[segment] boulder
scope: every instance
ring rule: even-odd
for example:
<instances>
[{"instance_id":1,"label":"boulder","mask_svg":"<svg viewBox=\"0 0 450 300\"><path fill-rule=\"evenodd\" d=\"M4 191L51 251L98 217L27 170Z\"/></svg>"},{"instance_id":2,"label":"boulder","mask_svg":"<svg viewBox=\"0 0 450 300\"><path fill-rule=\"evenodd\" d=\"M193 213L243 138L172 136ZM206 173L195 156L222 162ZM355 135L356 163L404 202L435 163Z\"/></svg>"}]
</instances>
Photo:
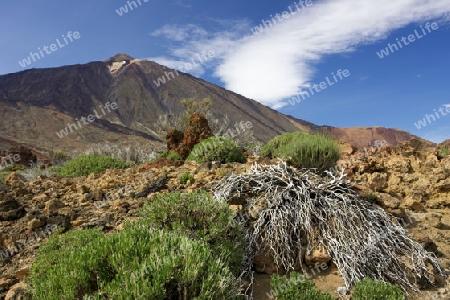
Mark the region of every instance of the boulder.
<instances>
[{"instance_id":1,"label":"boulder","mask_svg":"<svg viewBox=\"0 0 450 300\"><path fill-rule=\"evenodd\" d=\"M16 220L22 218L25 214L26 213L24 208L22 204L18 201L12 197L8 197L8 198L0 200L0 221L11 221Z\"/></svg>"}]
</instances>

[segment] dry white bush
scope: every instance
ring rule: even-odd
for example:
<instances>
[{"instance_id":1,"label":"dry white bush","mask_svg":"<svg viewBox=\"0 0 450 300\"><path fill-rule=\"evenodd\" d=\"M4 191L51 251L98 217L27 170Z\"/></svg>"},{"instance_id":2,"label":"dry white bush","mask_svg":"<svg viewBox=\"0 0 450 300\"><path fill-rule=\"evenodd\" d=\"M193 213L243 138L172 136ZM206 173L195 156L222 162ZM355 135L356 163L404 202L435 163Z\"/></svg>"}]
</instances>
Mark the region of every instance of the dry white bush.
<instances>
[{"instance_id":1,"label":"dry white bush","mask_svg":"<svg viewBox=\"0 0 450 300\"><path fill-rule=\"evenodd\" d=\"M243 211L237 221L247 229L246 237L248 242L246 266L249 276L254 255L267 247L277 266L286 270L292 270L297 266L301 266L302 238L306 240L306 253L310 252L314 245L321 245L326 249L342 275L347 288L366 277L396 284L405 292L418 291L418 282L423 280L429 283L433 282L434 275L446 276L434 254L424 250L422 246L407 236L406 230L381 208L364 200L350 188L350 183L342 172L336 173L327 172L327 177L321 177L311 170L294 168L281 161L275 165L259 165L255 163L247 173L223 178L217 185L213 191L215 198L228 203L238 201L243 202Z\"/></svg>"},{"instance_id":2,"label":"dry white bush","mask_svg":"<svg viewBox=\"0 0 450 300\"><path fill-rule=\"evenodd\" d=\"M99 144L91 145L89 149L84 153L87 155L105 155L120 159L127 161L132 161L138 163L142 163L156 158L157 154L158 146L154 143L150 142L146 144L131 144L129 145L117 143L104 142Z\"/></svg>"}]
</instances>

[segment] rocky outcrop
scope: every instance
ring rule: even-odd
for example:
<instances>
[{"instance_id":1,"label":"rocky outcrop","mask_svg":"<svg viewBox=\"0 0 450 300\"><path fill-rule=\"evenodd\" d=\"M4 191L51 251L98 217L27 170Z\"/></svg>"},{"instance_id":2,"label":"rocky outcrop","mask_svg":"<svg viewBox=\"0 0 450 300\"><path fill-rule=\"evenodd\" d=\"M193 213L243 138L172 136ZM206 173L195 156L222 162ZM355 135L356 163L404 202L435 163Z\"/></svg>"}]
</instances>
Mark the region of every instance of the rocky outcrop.
<instances>
[{"instance_id":1,"label":"rocky outcrop","mask_svg":"<svg viewBox=\"0 0 450 300\"><path fill-rule=\"evenodd\" d=\"M208 124L208 120L203 116L197 113L193 113L190 118L188 124L184 133L174 129L169 130L167 134L167 148L169 153L172 151L180 154L183 158L187 158L187 157L192 150L195 145L208 138L213 136L212 132Z\"/></svg>"}]
</instances>

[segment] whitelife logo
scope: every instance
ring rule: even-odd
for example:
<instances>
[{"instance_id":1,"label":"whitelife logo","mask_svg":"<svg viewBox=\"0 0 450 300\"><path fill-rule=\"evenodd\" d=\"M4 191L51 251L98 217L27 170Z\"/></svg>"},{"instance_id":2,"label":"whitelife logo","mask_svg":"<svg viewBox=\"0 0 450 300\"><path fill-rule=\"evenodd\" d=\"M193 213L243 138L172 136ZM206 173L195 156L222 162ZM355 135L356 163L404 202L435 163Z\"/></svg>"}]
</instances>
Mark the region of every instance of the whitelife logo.
<instances>
[{"instance_id":1,"label":"whitelife logo","mask_svg":"<svg viewBox=\"0 0 450 300\"><path fill-rule=\"evenodd\" d=\"M18 154L13 154L15 155L9 154L7 158L3 157L2 159L1 157L0 170L0 171L8 167L8 165L13 164L20 161L21 159L20 155ZM9 159L9 164L8 162Z\"/></svg>"},{"instance_id":2,"label":"whitelife logo","mask_svg":"<svg viewBox=\"0 0 450 300\"><path fill-rule=\"evenodd\" d=\"M423 127L427 126L427 120L429 125L431 122L435 122L437 117L437 119L440 119L440 117L435 108L434 110L434 114L436 115L430 114L431 115L425 114L425 116L422 120L418 120L418 122L413 124L415 125L417 129L421 129ZM450 104L446 104L441 107L437 110L441 113L442 116L446 116L449 112L450 114ZM445 109L445 113L444 111Z\"/></svg>"},{"instance_id":3,"label":"whitelife logo","mask_svg":"<svg viewBox=\"0 0 450 300\"><path fill-rule=\"evenodd\" d=\"M130 8L130 12L131 11L135 8L138 8L136 1L127 1L127 5L123 6L116 10L116 11L119 16L123 16L123 15L128 13L129 12L128 8ZM140 7L142 5L141 0L138 0L137 1L139 4ZM146 3L150 0L142 0L145 4ZM134 8L133 7L134 4Z\"/></svg>"},{"instance_id":4,"label":"whitelife logo","mask_svg":"<svg viewBox=\"0 0 450 300\"><path fill-rule=\"evenodd\" d=\"M350 72L346 69L342 71L340 68L337 72L336 76L332 71L332 77L333 75L334 82L330 80L328 76L326 78L326 82L324 81L319 84L320 85L314 84L310 85L309 89L310 93L307 92L300 89L300 92L295 96L290 99L289 102L292 106L296 104L296 103L300 103L302 100L305 100L305 94L308 98L313 95L314 95L313 87L316 92L319 92L335 84L340 81L335 77L338 76L341 81L346 78L350 76ZM302 99L300 99L301 95Z\"/></svg>"},{"instance_id":5,"label":"whitelife logo","mask_svg":"<svg viewBox=\"0 0 450 300\"><path fill-rule=\"evenodd\" d=\"M100 118L106 115L105 109L104 111L103 106L100 106L103 115L100 116L97 111L98 110L94 110L95 117L92 113L87 118L83 117L81 117L79 121L76 117L77 123L77 124L74 123L70 124L66 124L66 127L62 130L60 132L56 132L57 136L61 139L69 134L69 129L71 134L74 130L72 129L78 130L82 128L82 124L80 124L80 121L82 121L84 125L88 125L88 124L93 122L97 119L102 119ZM104 104L104 109L105 107L110 114L111 110L115 110L119 107L118 106L116 102L109 103L111 102L108 102ZM78 128L77 126L78 123Z\"/></svg>"},{"instance_id":6,"label":"whitelife logo","mask_svg":"<svg viewBox=\"0 0 450 300\"><path fill-rule=\"evenodd\" d=\"M26 58L21 61L18 62L21 67L24 68L27 66L31 65L32 61L35 62L45 56L43 50L48 55L64 47L69 44L68 39L71 42L80 38L81 37L80 32L76 31L72 33L72 31L69 31L65 37L64 33L62 36L65 43L65 44L60 41L58 37L56 40L56 44L54 43L49 46L49 47L45 45L42 50L39 46L38 49L38 53L36 52L30 52L30 55Z\"/></svg>"},{"instance_id":7,"label":"whitelife logo","mask_svg":"<svg viewBox=\"0 0 450 300\"><path fill-rule=\"evenodd\" d=\"M427 33L424 28L421 26L420 27L422 31L423 35L420 35L417 30L413 30L415 34L409 34L407 39L404 35L401 39L396 38L398 46L402 49L402 42L401 44L400 39L402 41L404 46L406 46L415 41L416 41L416 36L418 40L419 39L420 39L427 35ZM393 44L388 43L388 46L384 49L383 49L379 52L376 53L380 58L381 59L388 56L392 53L399 50L399 49L395 43ZM435 22L432 23L428 22L425 25L426 30L427 28L428 33L432 33L431 32L430 28L436 31L439 27L437 23ZM409 43L405 40L408 39Z\"/></svg>"},{"instance_id":8,"label":"whitelife logo","mask_svg":"<svg viewBox=\"0 0 450 300\"><path fill-rule=\"evenodd\" d=\"M294 11L291 6L288 6L289 11L283 11L280 15L279 13L275 14L274 18L271 14L270 16L271 20L261 20L261 21L260 25L253 28L251 30L255 35L260 33L269 28L276 25L277 23L275 17L277 18L279 23L285 19L287 19L291 16L294 15L307 7L312 5L313 4L311 0L300 0L298 3L294 1L294 4L298 11Z\"/></svg>"}]
</instances>

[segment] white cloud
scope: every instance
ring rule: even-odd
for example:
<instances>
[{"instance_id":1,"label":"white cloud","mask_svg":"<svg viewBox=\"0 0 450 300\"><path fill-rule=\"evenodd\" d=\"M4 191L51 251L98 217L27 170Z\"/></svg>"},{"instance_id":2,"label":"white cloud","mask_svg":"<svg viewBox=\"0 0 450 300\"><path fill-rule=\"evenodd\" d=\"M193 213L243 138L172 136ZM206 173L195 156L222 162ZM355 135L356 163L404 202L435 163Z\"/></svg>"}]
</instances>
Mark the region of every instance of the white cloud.
<instances>
[{"instance_id":1,"label":"white cloud","mask_svg":"<svg viewBox=\"0 0 450 300\"><path fill-rule=\"evenodd\" d=\"M393 31L412 23L436 19L447 19L450 11L450 0L380 0L376 1L354 0L326 0L304 9L257 35L252 35L251 26L245 21L237 21L223 30L208 34L192 25L173 27L166 26L152 35L159 36L165 34L173 40L181 41L182 36L184 43L178 47L171 49L171 55L182 60L204 50L215 50L218 65L209 64L205 67L214 69L214 73L224 83L226 88L276 108L284 106L283 100L298 93L299 88L307 88L314 74L314 65L326 55L347 53L353 51L358 47L385 39ZM198 36L186 34L191 29L199 32ZM279 12L289 9L282 7Z\"/></svg>"}]
</instances>

